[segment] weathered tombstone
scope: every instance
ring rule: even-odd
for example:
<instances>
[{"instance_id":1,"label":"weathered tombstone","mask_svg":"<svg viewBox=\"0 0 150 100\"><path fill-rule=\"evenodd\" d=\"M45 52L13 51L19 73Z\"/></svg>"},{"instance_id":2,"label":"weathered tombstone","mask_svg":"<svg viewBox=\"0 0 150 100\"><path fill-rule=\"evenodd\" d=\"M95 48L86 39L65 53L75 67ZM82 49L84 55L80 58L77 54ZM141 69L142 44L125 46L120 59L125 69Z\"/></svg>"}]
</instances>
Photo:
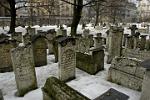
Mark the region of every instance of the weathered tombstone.
<instances>
[{"instance_id":1,"label":"weathered tombstone","mask_svg":"<svg viewBox=\"0 0 150 100\"><path fill-rule=\"evenodd\" d=\"M124 34L123 37L123 46L125 46L126 42L126 40L129 34Z\"/></svg>"},{"instance_id":2,"label":"weathered tombstone","mask_svg":"<svg viewBox=\"0 0 150 100\"><path fill-rule=\"evenodd\" d=\"M76 37L76 52L80 52L80 42L82 38L82 34L76 34L75 39Z\"/></svg>"},{"instance_id":3,"label":"weathered tombstone","mask_svg":"<svg viewBox=\"0 0 150 100\"><path fill-rule=\"evenodd\" d=\"M34 38L32 40L33 51L35 66L38 67L48 64L47 63L47 49L46 51L47 47L47 42L45 37L40 35L36 35L38 36L34 36Z\"/></svg>"},{"instance_id":4,"label":"weathered tombstone","mask_svg":"<svg viewBox=\"0 0 150 100\"><path fill-rule=\"evenodd\" d=\"M55 29L50 29L52 30L48 30L46 36L48 40L48 51L49 49L48 54L53 54L54 53L53 48L53 43L52 43L54 38L56 37L56 33Z\"/></svg>"},{"instance_id":5,"label":"weathered tombstone","mask_svg":"<svg viewBox=\"0 0 150 100\"><path fill-rule=\"evenodd\" d=\"M0 100L4 100L1 88L0 91Z\"/></svg>"},{"instance_id":6,"label":"weathered tombstone","mask_svg":"<svg viewBox=\"0 0 150 100\"><path fill-rule=\"evenodd\" d=\"M59 54L58 58L59 56L58 62L59 60L59 79L63 81L68 81L75 78L75 74L76 62L76 55L75 50L76 46L76 42L75 38L67 37L63 37L65 38L60 38L62 39L58 40L58 56Z\"/></svg>"},{"instance_id":7,"label":"weathered tombstone","mask_svg":"<svg viewBox=\"0 0 150 100\"><path fill-rule=\"evenodd\" d=\"M133 38L132 36L128 36L126 40L126 42L125 47L129 49L133 49L134 45L132 44L134 43Z\"/></svg>"},{"instance_id":8,"label":"weathered tombstone","mask_svg":"<svg viewBox=\"0 0 150 100\"><path fill-rule=\"evenodd\" d=\"M121 56L122 44L123 32L123 28L114 26L113 25L110 29L110 35L109 33L110 37L109 45L108 54L109 52L108 56L107 63L111 63L112 59L116 56Z\"/></svg>"},{"instance_id":9,"label":"weathered tombstone","mask_svg":"<svg viewBox=\"0 0 150 100\"><path fill-rule=\"evenodd\" d=\"M132 36L135 35L135 31L138 29L136 25L132 25L129 29L131 30L131 34Z\"/></svg>"},{"instance_id":10,"label":"weathered tombstone","mask_svg":"<svg viewBox=\"0 0 150 100\"><path fill-rule=\"evenodd\" d=\"M62 35L63 36L67 36L67 30L63 29L58 29L57 32L56 36Z\"/></svg>"},{"instance_id":11,"label":"weathered tombstone","mask_svg":"<svg viewBox=\"0 0 150 100\"><path fill-rule=\"evenodd\" d=\"M146 40L146 36L148 35L141 35L140 38L141 36L140 46L140 50L144 50L145 48Z\"/></svg>"},{"instance_id":12,"label":"weathered tombstone","mask_svg":"<svg viewBox=\"0 0 150 100\"><path fill-rule=\"evenodd\" d=\"M109 69L108 76L108 80L112 82L126 87L139 91L141 91L142 87L143 78L145 73L145 69L140 65L141 62L142 61L134 58L122 57L117 57L115 58L114 58Z\"/></svg>"},{"instance_id":13,"label":"weathered tombstone","mask_svg":"<svg viewBox=\"0 0 150 100\"><path fill-rule=\"evenodd\" d=\"M23 96L28 92L37 88L37 83L35 69L33 57L33 53L31 45L27 45L27 46L18 47L14 49L12 49L11 53L11 57L13 65L13 68L15 75L16 82L17 86L17 90L18 90L16 94L18 96Z\"/></svg>"},{"instance_id":14,"label":"weathered tombstone","mask_svg":"<svg viewBox=\"0 0 150 100\"><path fill-rule=\"evenodd\" d=\"M149 51L150 49L150 35L149 38L146 42L146 50Z\"/></svg>"},{"instance_id":15,"label":"weathered tombstone","mask_svg":"<svg viewBox=\"0 0 150 100\"><path fill-rule=\"evenodd\" d=\"M91 34L89 35L88 36L90 43L90 47L93 47L94 45L93 35Z\"/></svg>"},{"instance_id":16,"label":"weathered tombstone","mask_svg":"<svg viewBox=\"0 0 150 100\"><path fill-rule=\"evenodd\" d=\"M21 43L22 43L22 32L16 32L12 34L12 39L16 40L18 44Z\"/></svg>"},{"instance_id":17,"label":"weathered tombstone","mask_svg":"<svg viewBox=\"0 0 150 100\"><path fill-rule=\"evenodd\" d=\"M8 72L13 70L11 56L10 51L11 49L16 47L17 43L16 45L16 41L12 40L5 39L1 39L0 42L0 72Z\"/></svg>"},{"instance_id":18,"label":"weathered tombstone","mask_svg":"<svg viewBox=\"0 0 150 100\"><path fill-rule=\"evenodd\" d=\"M42 87L43 96L43 100L90 100L90 99L78 92L67 85L63 82L54 77L51 77L47 79L45 84L43 88Z\"/></svg>"},{"instance_id":19,"label":"weathered tombstone","mask_svg":"<svg viewBox=\"0 0 150 100\"><path fill-rule=\"evenodd\" d=\"M31 43L31 35L28 34L30 33L25 33L27 34L23 35L23 43L26 45L30 43Z\"/></svg>"},{"instance_id":20,"label":"weathered tombstone","mask_svg":"<svg viewBox=\"0 0 150 100\"><path fill-rule=\"evenodd\" d=\"M88 37L89 33L90 35L90 30L88 29L84 29L83 32L83 37Z\"/></svg>"},{"instance_id":21,"label":"weathered tombstone","mask_svg":"<svg viewBox=\"0 0 150 100\"><path fill-rule=\"evenodd\" d=\"M127 95L116 90L112 88L110 89L99 97L98 97L95 99L93 100L128 100L129 99L129 95L128 97Z\"/></svg>"},{"instance_id":22,"label":"weathered tombstone","mask_svg":"<svg viewBox=\"0 0 150 100\"><path fill-rule=\"evenodd\" d=\"M103 38L101 37L94 37L94 48L98 48L103 46Z\"/></svg>"},{"instance_id":23,"label":"weathered tombstone","mask_svg":"<svg viewBox=\"0 0 150 100\"><path fill-rule=\"evenodd\" d=\"M140 64L145 68L146 68L146 73L145 73L142 87L142 92L140 100L150 100L150 59L144 61Z\"/></svg>"},{"instance_id":24,"label":"weathered tombstone","mask_svg":"<svg viewBox=\"0 0 150 100\"><path fill-rule=\"evenodd\" d=\"M36 33L36 29L35 28L31 28L30 25L27 29L26 27L27 32L27 34L28 32L31 37L35 35Z\"/></svg>"}]
</instances>

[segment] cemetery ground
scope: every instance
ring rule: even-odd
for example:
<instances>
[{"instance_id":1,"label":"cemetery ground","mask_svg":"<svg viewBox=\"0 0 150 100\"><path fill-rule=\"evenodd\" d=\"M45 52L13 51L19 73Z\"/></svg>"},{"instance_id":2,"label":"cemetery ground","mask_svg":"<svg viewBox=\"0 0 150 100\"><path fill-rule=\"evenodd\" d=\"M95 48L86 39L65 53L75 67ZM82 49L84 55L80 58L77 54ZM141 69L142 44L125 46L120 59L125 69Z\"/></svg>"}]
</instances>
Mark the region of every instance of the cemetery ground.
<instances>
[{"instance_id":1,"label":"cemetery ground","mask_svg":"<svg viewBox=\"0 0 150 100\"><path fill-rule=\"evenodd\" d=\"M110 66L110 64L106 64L105 62L105 70L103 71L101 71L95 75L90 75L85 72L80 70L76 68L76 79L73 80L69 82L67 82L67 84L84 95L90 98L90 99L94 99L102 94L111 88L113 88L129 96L130 96L129 100L139 100L141 93L137 91L123 87L119 85L107 81L108 70ZM1 73L0 74L0 87L3 91L4 96L4 100L43 100L43 98L41 88L45 83L47 78L51 76L59 77L58 76L58 63L54 63L54 57L53 55L49 55L48 58L48 65L40 67L36 67L36 73L38 85L38 89L35 90L30 92L23 97L15 97L14 94L17 91L16 86L15 77L13 72Z\"/></svg>"},{"instance_id":2,"label":"cemetery ground","mask_svg":"<svg viewBox=\"0 0 150 100\"><path fill-rule=\"evenodd\" d=\"M86 96L90 99L94 99L98 97L107 91L111 88L115 88L114 89L127 95L130 97L129 100L140 100L141 92L136 91L122 86L119 84L113 83L108 81L108 71L110 67L111 64L107 64L107 52L105 52L104 66L104 70L100 71L95 75L91 75L83 71L82 71L77 68L76 69L75 75L76 77L74 80L67 82L67 86L68 85L82 94ZM35 67L38 89L29 92L23 97L17 97L14 95L17 90L17 88L15 80L15 76L14 72L10 72L0 73L0 90L1 88L4 96L4 100L43 100L43 94L41 89L44 85L47 79L48 78L52 76L59 78L58 73L58 63L55 63L55 59L54 55L47 55L47 65L38 67ZM100 32L94 29L94 28L89 26L88 29L90 29L90 34L92 34L97 35L94 33L98 33ZM40 29L45 30L46 30L50 28L54 28L57 30L55 26L50 26L52 27L43 27ZM19 27L15 29L24 33L24 28ZM104 37L105 37L105 33L107 29L103 29L101 32ZM127 33L131 33L126 29L125 28L124 34ZM81 27L78 28L78 33L82 33L81 31ZM68 27L67 32L68 33L69 33L70 29ZM40 26L35 26L36 28ZM4 33L5 33L5 31L1 32ZM27 83L29 82L27 81L26 81Z\"/></svg>"}]
</instances>

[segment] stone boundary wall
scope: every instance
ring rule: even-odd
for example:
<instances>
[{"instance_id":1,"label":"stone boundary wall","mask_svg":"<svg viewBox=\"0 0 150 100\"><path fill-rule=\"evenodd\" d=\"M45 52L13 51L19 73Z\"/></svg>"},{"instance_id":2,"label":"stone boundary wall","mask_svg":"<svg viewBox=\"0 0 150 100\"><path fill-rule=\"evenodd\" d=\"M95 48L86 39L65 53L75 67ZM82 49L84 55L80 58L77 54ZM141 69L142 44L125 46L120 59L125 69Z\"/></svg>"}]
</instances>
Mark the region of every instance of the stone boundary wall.
<instances>
[{"instance_id":1,"label":"stone boundary wall","mask_svg":"<svg viewBox=\"0 0 150 100\"><path fill-rule=\"evenodd\" d=\"M138 60L143 60L150 59L150 51L141 51L133 49L123 49L122 54L122 56L126 57L135 58L140 59Z\"/></svg>"},{"instance_id":2,"label":"stone boundary wall","mask_svg":"<svg viewBox=\"0 0 150 100\"><path fill-rule=\"evenodd\" d=\"M108 80L114 83L116 83L123 86L136 90L141 91L143 79L145 73L145 69L141 66L140 65L141 61L136 59L129 58L125 58L117 57L119 58L114 58L111 65L110 70L109 68Z\"/></svg>"},{"instance_id":3,"label":"stone boundary wall","mask_svg":"<svg viewBox=\"0 0 150 100\"><path fill-rule=\"evenodd\" d=\"M43 100L91 100L80 93L70 87L63 82L54 77L49 77L51 78L48 78L43 88L42 87L43 95Z\"/></svg>"}]
</instances>

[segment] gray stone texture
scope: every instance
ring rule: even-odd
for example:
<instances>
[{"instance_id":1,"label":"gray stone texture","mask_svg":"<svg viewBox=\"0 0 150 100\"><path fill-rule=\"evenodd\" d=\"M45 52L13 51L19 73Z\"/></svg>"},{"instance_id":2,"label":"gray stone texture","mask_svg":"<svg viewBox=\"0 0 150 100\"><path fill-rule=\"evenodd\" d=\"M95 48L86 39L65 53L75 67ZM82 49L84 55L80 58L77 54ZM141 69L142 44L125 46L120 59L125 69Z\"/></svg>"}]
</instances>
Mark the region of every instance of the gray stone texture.
<instances>
[{"instance_id":1,"label":"gray stone texture","mask_svg":"<svg viewBox=\"0 0 150 100\"><path fill-rule=\"evenodd\" d=\"M16 32L12 34L12 39L16 40L18 44L21 43L22 43L22 32Z\"/></svg>"},{"instance_id":2,"label":"gray stone texture","mask_svg":"<svg viewBox=\"0 0 150 100\"><path fill-rule=\"evenodd\" d=\"M47 79L45 84L43 88L42 87L43 95L43 100L91 100L80 93L70 87L63 82L54 77L51 77Z\"/></svg>"},{"instance_id":3,"label":"gray stone texture","mask_svg":"<svg viewBox=\"0 0 150 100\"><path fill-rule=\"evenodd\" d=\"M16 47L16 45L17 45L15 41L10 40L6 39L4 39L2 40L1 38L0 43L0 72L8 72L13 70L11 56L11 52L10 54L11 49Z\"/></svg>"},{"instance_id":4,"label":"gray stone texture","mask_svg":"<svg viewBox=\"0 0 150 100\"><path fill-rule=\"evenodd\" d=\"M140 100L150 100L150 70L147 70L144 77L142 88L142 92Z\"/></svg>"},{"instance_id":5,"label":"gray stone texture","mask_svg":"<svg viewBox=\"0 0 150 100\"><path fill-rule=\"evenodd\" d=\"M122 44L123 32L123 28L114 26L113 25L110 29L110 35L109 33L110 37L109 35L110 38L108 52L107 63L110 64L112 60L115 56L121 56L122 48Z\"/></svg>"},{"instance_id":6,"label":"gray stone texture","mask_svg":"<svg viewBox=\"0 0 150 100\"><path fill-rule=\"evenodd\" d=\"M35 66L38 67L43 66L47 64L47 49L46 51L47 47L47 42L45 37L40 35L38 36L36 36L32 41L33 51Z\"/></svg>"},{"instance_id":7,"label":"gray stone texture","mask_svg":"<svg viewBox=\"0 0 150 100\"><path fill-rule=\"evenodd\" d=\"M14 49L12 49L11 53L11 57L13 65L13 69L15 74L15 78L17 87L17 91L16 96L23 96L30 91L36 89L37 87L37 82L36 78L35 67L33 57L33 53L31 45L27 45L26 47L18 47Z\"/></svg>"},{"instance_id":8,"label":"gray stone texture","mask_svg":"<svg viewBox=\"0 0 150 100\"><path fill-rule=\"evenodd\" d=\"M140 59L138 60L145 60L150 58L150 51L143 51L132 49L126 49L128 48L122 50L122 56L127 57Z\"/></svg>"},{"instance_id":9,"label":"gray stone texture","mask_svg":"<svg viewBox=\"0 0 150 100\"><path fill-rule=\"evenodd\" d=\"M146 45L146 35L141 35L140 38L141 36L140 46L140 50L144 50Z\"/></svg>"},{"instance_id":10,"label":"gray stone texture","mask_svg":"<svg viewBox=\"0 0 150 100\"><path fill-rule=\"evenodd\" d=\"M120 85L122 85L129 88L136 90L141 91L143 79L145 73L145 69L144 68L140 66L141 61L139 60L134 59L130 58L124 58L116 57L118 58L114 58L112 62L111 66L109 70L108 80L112 82L116 83Z\"/></svg>"},{"instance_id":11,"label":"gray stone texture","mask_svg":"<svg viewBox=\"0 0 150 100\"><path fill-rule=\"evenodd\" d=\"M76 58L77 56L76 61L76 65L77 63L76 67L92 75L93 75L102 70L104 70L104 50L102 48L99 48L91 50L92 54L90 55L78 52L76 54Z\"/></svg>"},{"instance_id":12,"label":"gray stone texture","mask_svg":"<svg viewBox=\"0 0 150 100\"><path fill-rule=\"evenodd\" d=\"M75 74L76 62L76 53L75 49L76 47L76 43L75 45L76 41L75 38L67 37L63 37L65 38L60 38L62 39L58 40L58 53L59 69L59 79L63 81L68 81L75 78Z\"/></svg>"}]
</instances>

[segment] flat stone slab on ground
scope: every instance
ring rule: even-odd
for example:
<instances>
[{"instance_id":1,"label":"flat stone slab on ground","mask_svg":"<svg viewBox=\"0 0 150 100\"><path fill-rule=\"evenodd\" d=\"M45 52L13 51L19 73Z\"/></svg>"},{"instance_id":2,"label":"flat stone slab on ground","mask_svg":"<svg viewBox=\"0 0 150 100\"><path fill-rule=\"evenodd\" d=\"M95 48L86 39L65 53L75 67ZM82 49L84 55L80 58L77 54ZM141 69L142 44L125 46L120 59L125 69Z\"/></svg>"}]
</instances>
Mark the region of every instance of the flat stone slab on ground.
<instances>
[{"instance_id":1,"label":"flat stone slab on ground","mask_svg":"<svg viewBox=\"0 0 150 100\"><path fill-rule=\"evenodd\" d=\"M106 92L100 96L93 100L128 100L129 99L129 95L128 97L127 95L120 92L112 88L110 89Z\"/></svg>"}]
</instances>

